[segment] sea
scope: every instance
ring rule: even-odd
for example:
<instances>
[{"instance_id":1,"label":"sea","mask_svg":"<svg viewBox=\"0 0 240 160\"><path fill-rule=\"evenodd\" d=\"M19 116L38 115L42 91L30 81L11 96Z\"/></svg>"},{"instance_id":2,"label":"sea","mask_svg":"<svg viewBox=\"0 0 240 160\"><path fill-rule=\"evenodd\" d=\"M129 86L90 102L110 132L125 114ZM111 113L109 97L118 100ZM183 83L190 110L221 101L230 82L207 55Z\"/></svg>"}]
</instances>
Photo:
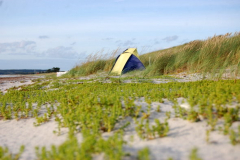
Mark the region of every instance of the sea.
<instances>
[{"instance_id":1,"label":"sea","mask_svg":"<svg viewBox=\"0 0 240 160\"><path fill-rule=\"evenodd\" d=\"M3 77L18 77L24 75L31 74L42 73L46 73L47 71L48 70L36 69L5 69L1 70L0 68L0 78Z\"/></svg>"}]
</instances>

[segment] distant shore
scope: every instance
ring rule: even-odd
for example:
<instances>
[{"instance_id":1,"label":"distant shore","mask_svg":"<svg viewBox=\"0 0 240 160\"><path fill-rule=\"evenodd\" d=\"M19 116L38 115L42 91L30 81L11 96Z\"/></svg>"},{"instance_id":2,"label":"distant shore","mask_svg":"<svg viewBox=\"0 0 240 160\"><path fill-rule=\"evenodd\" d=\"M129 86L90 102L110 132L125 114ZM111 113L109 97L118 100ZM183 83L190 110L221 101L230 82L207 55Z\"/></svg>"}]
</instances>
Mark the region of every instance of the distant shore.
<instances>
[{"instance_id":1,"label":"distant shore","mask_svg":"<svg viewBox=\"0 0 240 160\"><path fill-rule=\"evenodd\" d=\"M0 69L0 75L15 75L19 74L24 75L30 74L45 73L49 71L45 69L44 70L42 69Z\"/></svg>"}]
</instances>

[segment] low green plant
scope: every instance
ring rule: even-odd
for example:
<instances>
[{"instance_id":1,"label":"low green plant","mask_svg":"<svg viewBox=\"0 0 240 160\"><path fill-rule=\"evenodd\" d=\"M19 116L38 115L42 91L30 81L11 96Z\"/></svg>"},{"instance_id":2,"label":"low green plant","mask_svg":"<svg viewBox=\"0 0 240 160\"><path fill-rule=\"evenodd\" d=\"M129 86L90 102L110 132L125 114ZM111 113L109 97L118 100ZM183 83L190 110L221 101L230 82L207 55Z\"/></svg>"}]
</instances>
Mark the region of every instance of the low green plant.
<instances>
[{"instance_id":1,"label":"low green plant","mask_svg":"<svg viewBox=\"0 0 240 160\"><path fill-rule=\"evenodd\" d=\"M148 147L144 147L144 148L138 151L137 159L140 160L150 160L150 151Z\"/></svg>"},{"instance_id":2,"label":"low green plant","mask_svg":"<svg viewBox=\"0 0 240 160\"><path fill-rule=\"evenodd\" d=\"M232 129L231 131L230 129L229 137L232 145L240 144L240 125L238 127L238 131L236 132Z\"/></svg>"},{"instance_id":3,"label":"low green plant","mask_svg":"<svg viewBox=\"0 0 240 160\"><path fill-rule=\"evenodd\" d=\"M190 155L189 156L189 160L202 160L202 158L200 158L197 152L198 152L198 149L197 148L193 148L191 151Z\"/></svg>"},{"instance_id":4,"label":"low green plant","mask_svg":"<svg viewBox=\"0 0 240 160\"><path fill-rule=\"evenodd\" d=\"M169 111L165 113L167 117L167 119L170 119L171 117L171 112Z\"/></svg>"},{"instance_id":5,"label":"low green plant","mask_svg":"<svg viewBox=\"0 0 240 160\"><path fill-rule=\"evenodd\" d=\"M97 155L101 153L104 153L106 159L113 160L120 160L125 156L125 152L123 150L123 146L126 142L123 140L122 133L118 132L117 132L112 136L110 136L107 140L103 139L100 135L90 133L89 130L84 129L83 134L83 143L79 144L76 136L72 135L69 136L69 139L59 146L52 145L51 149L47 151L46 147L36 147L36 154L38 159L72 159L87 160L91 160L95 154L96 155Z\"/></svg>"},{"instance_id":6,"label":"low green plant","mask_svg":"<svg viewBox=\"0 0 240 160\"><path fill-rule=\"evenodd\" d=\"M21 156L24 151L25 147L25 146L22 145L20 148L18 153L16 154L11 153L8 148L9 147L4 147L0 146L0 159L3 160L16 160L20 159Z\"/></svg>"},{"instance_id":7,"label":"low green plant","mask_svg":"<svg viewBox=\"0 0 240 160\"><path fill-rule=\"evenodd\" d=\"M158 105L156 110L157 112L161 112L160 105Z\"/></svg>"},{"instance_id":8,"label":"low green plant","mask_svg":"<svg viewBox=\"0 0 240 160\"><path fill-rule=\"evenodd\" d=\"M141 119L141 120L139 123L137 120L136 125L137 125L135 129L137 133L140 138L145 139L151 140L153 139L167 136L167 135L169 131L169 126L166 118L164 123L161 123L158 118L154 120L155 124L150 126L148 118L147 120Z\"/></svg>"},{"instance_id":9,"label":"low green plant","mask_svg":"<svg viewBox=\"0 0 240 160\"><path fill-rule=\"evenodd\" d=\"M67 79L53 78L55 79L40 80L29 86L24 86L20 88L13 88L5 94L0 96L0 120L35 118L35 125L42 125L51 120L55 120L58 125L55 133L61 134L61 128L68 128L70 136L80 132L83 136L83 144L77 143L77 139L71 138L61 146L56 146L49 150L42 148L38 150L39 159L58 159L71 158L76 158L77 153L84 155L90 159L93 155L103 154L110 158L114 153L122 157L125 155L121 149L121 135L118 134L118 138L113 138L117 144L108 138L104 139L100 136L105 132L115 133L124 132L134 118L136 124L135 129L140 138L150 140L167 136L170 129L167 121L173 113L165 112L167 118L162 123L157 118L152 123L153 109L153 102L159 102L165 98L172 102L176 118L177 117L182 118L190 121L195 122L200 118L207 122L210 127L206 133L206 141L210 141L208 135L210 131L215 130L219 119L224 119L224 123L218 125L226 135L230 136L230 141L235 144L239 143L238 132L231 131L232 124L239 120L240 84L240 80L224 80L214 81L206 80L186 83L170 82L165 84L139 83L106 83L100 82L96 79L82 80L75 78ZM177 102L180 97L184 98L191 106L190 110L182 108ZM113 144L117 149L113 152L106 149ZM161 113L156 113L160 115L165 111L163 107ZM93 143L93 147L87 145ZM128 119L127 123L124 119ZM72 148L68 146L75 146Z\"/></svg>"},{"instance_id":10,"label":"low green plant","mask_svg":"<svg viewBox=\"0 0 240 160\"><path fill-rule=\"evenodd\" d=\"M210 130L206 130L206 142L209 142L210 136Z\"/></svg>"},{"instance_id":11,"label":"low green plant","mask_svg":"<svg viewBox=\"0 0 240 160\"><path fill-rule=\"evenodd\" d=\"M217 118L213 113L213 107L211 106L210 105L207 109L207 114L206 112L208 120L207 121L208 125L211 127L211 131L214 131L218 120Z\"/></svg>"}]
</instances>

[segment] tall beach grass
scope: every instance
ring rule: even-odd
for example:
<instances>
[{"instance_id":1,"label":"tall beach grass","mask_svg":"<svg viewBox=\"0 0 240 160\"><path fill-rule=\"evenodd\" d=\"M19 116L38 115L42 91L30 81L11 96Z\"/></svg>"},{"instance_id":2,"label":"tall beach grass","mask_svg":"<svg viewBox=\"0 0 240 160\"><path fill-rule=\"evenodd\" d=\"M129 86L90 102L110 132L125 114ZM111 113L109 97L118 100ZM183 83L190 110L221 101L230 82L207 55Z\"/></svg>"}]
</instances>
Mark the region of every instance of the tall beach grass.
<instances>
[{"instance_id":1,"label":"tall beach grass","mask_svg":"<svg viewBox=\"0 0 240 160\"><path fill-rule=\"evenodd\" d=\"M221 75L223 73L228 69L235 75L239 75L240 59L240 33L233 34L228 33L224 35L215 36L203 41L199 40L196 40L183 45L171 48L164 50L154 52L143 55L140 58L141 60L148 69L149 66L148 73L149 75L153 75L173 73L185 71L188 72L196 72L216 74L217 73ZM153 62L149 64L149 59L150 55Z\"/></svg>"},{"instance_id":2,"label":"tall beach grass","mask_svg":"<svg viewBox=\"0 0 240 160\"><path fill-rule=\"evenodd\" d=\"M205 40L196 40L185 44L162 50L160 50L144 54L140 56L140 60L141 60L146 68L142 75L153 76L167 74L171 73L186 72L191 72L206 73L214 75L222 76L226 71L233 76L239 75L240 69L240 32L233 33L235 34L229 33L222 35L216 35ZM111 69L117 55L121 52L119 48L109 54L100 54L90 55L87 61L75 67L70 71L68 75L73 76L89 75L102 71L109 72Z\"/></svg>"},{"instance_id":3,"label":"tall beach grass","mask_svg":"<svg viewBox=\"0 0 240 160\"><path fill-rule=\"evenodd\" d=\"M120 53L119 50L120 50L118 47L117 49L112 51L113 52L103 54L104 50L100 52L95 53L88 56L85 62L84 62L79 65L77 65L69 71L67 75L72 76L84 76L97 73L97 72L102 71L106 71L106 72L110 71L115 61L115 57Z\"/></svg>"}]
</instances>

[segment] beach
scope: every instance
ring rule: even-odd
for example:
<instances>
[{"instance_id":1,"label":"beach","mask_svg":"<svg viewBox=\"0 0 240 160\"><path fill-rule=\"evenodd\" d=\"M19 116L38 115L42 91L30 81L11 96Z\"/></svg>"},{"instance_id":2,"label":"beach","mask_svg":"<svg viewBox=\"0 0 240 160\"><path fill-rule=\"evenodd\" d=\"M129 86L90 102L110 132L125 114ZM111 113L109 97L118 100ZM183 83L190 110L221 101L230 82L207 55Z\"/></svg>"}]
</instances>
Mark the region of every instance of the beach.
<instances>
[{"instance_id":1,"label":"beach","mask_svg":"<svg viewBox=\"0 0 240 160\"><path fill-rule=\"evenodd\" d=\"M33 84L32 80L39 78L39 75L38 77L34 76L30 76L16 75L1 75L0 78L0 91L3 91L1 92L6 93L9 88L23 86L21 85L26 85Z\"/></svg>"},{"instance_id":2,"label":"beach","mask_svg":"<svg viewBox=\"0 0 240 160\"><path fill-rule=\"evenodd\" d=\"M129 143L124 146L124 151L130 153L131 157L125 157L125 159L136 159L137 151L147 146L150 150L151 159L158 160L166 160L170 158L177 160L183 160L188 159L191 152L194 148L198 148L198 154L202 159L209 160L217 160L222 159L233 160L240 159L240 145L233 146L230 142L229 137L222 134L217 130L210 133L209 137L209 141L206 141L207 136L206 135L207 121L203 120L197 123L193 123L183 119L174 117L173 103L166 98L162 103L154 102L151 105L151 114L149 120L158 119L163 122L167 112L171 111L171 117L168 121L170 130L167 136L163 138L157 138L152 140L140 139L135 130L136 125L129 118L130 124L125 130L123 138ZM12 120L0 120L0 144L9 148L11 152L16 153L18 152L21 145L25 145L25 150L20 158L22 160L29 160L36 159L35 148L36 146L40 147L45 146L49 149L53 145L60 145L67 139L68 128L63 128L60 136L53 133L58 128L54 118L50 119L50 121L38 126L34 126L35 118L26 118L28 119ZM29 85L35 83L31 81L37 77L21 76L19 77L8 77L0 78L0 90L5 94L9 88L15 87L19 87L23 85ZM147 107L144 97L134 102L137 106L141 106L146 109ZM107 132L102 134L103 137L108 137L113 134ZM104 159L102 155L98 155L94 158L98 160ZM155 83L167 83L167 81L154 80ZM182 98L178 98L180 105L184 106L188 106L188 104L181 104ZM236 122L232 127L237 130L237 127L240 123ZM159 105L161 109L161 112L155 112ZM81 142L81 134L77 135L79 142ZM220 120L217 125L218 126L224 122ZM190 81L188 76L184 76L187 78L185 82ZM179 81L184 81L184 79L179 79Z\"/></svg>"}]
</instances>

